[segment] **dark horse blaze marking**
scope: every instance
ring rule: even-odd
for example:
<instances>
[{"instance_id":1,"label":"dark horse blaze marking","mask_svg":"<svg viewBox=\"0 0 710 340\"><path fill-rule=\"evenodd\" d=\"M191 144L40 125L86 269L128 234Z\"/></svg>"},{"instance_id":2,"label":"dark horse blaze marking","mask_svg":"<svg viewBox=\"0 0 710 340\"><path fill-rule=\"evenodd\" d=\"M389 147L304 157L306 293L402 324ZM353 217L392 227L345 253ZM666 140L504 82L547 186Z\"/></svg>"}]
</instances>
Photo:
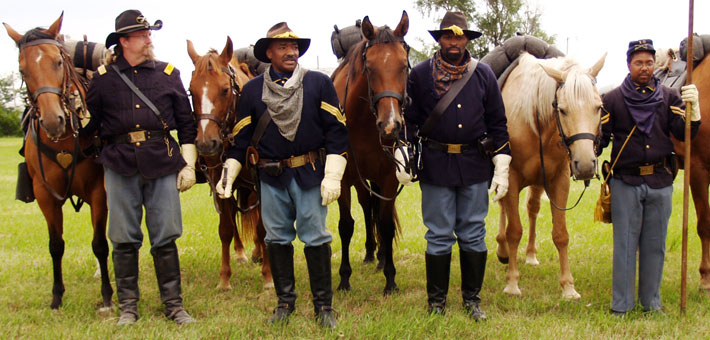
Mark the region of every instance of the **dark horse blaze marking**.
<instances>
[{"instance_id":1,"label":"dark horse blaze marking","mask_svg":"<svg viewBox=\"0 0 710 340\"><path fill-rule=\"evenodd\" d=\"M366 261L372 259L375 247L373 228L375 228L380 246L381 262L386 280L384 293L388 294L398 290L395 280L396 271L393 260L393 242L398 222L394 199L384 200L371 193L370 189L383 197L394 198L397 193L398 182L395 176L395 167L392 160L391 149L399 135L400 130L404 125L402 115L408 72L408 53L406 44L403 39L407 32L409 24L407 13L403 12L400 22L394 30L386 26L374 28L367 16L362 22L361 28L364 39L352 48L332 76L339 99L345 110L350 144L348 165L342 181L342 193L338 200L340 216L338 228L342 244L342 262L340 268L341 281L338 290L349 290L352 271L349 258L349 248L354 229L354 221L350 213L351 201L350 186L355 186L359 202L363 209L368 236ZM371 189L365 187L367 180Z\"/></svg>"},{"instance_id":2,"label":"dark horse blaze marking","mask_svg":"<svg viewBox=\"0 0 710 340\"><path fill-rule=\"evenodd\" d=\"M70 94L78 90L82 104L87 89L74 70L70 59L57 39L63 19L63 14L47 29L33 29L22 35L5 23L8 34L18 45L20 70L30 96L31 110L30 131L25 138L25 157L33 184L33 191L39 206L47 222L49 234L49 247L52 258L54 283L52 291L53 297L50 307L55 310L61 306L64 290L62 271L62 258L64 251L62 207L67 199L76 196L90 205L93 230L92 249L98 261L101 277L102 308L110 308L113 291L110 284L107 266L109 248L106 236L107 206L102 167L94 162L92 155L85 155L91 148L93 141L91 136L77 136L80 114L71 104ZM42 147L50 152L39 150L37 140ZM52 153L58 154L54 157L48 157Z\"/></svg>"}]
</instances>

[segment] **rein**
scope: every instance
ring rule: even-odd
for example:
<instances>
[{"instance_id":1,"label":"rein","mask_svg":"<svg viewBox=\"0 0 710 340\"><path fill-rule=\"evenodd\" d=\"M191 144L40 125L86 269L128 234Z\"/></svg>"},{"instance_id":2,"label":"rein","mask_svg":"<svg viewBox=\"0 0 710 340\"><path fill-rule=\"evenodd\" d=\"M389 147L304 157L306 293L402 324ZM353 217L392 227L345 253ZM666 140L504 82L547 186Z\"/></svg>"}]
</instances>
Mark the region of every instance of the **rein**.
<instances>
[{"instance_id":1,"label":"rein","mask_svg":"<svg viewBox=\"0 0 710 340\"><path fill-rule=\"evenodd\" d=\"M555 96L552 103L559 134L566 149L568 156L571 161L571 152L570 148L571 144L578 140L589 139L594 141L595 151L597 148L601 141L601 121L599 122L597 135L589 133L580 133L567 137L565 134L561 124L560 115L560 111L558 105L558 91L566 84L563 82L558 82L555 91ZM541 164L541 168L544 188L546 193L549 192L546 176L544 161L542 135L542 131L540 127L539 116L539 112L536 111L536 126L538 131L539 143L539 152ZM566 211L573 209L579 204L590 183L590 180L584 180L584 189L576 201L573 206L563 208L559 206L550 198L550 204L559 210Z\"/></svg>"}]
</instances>

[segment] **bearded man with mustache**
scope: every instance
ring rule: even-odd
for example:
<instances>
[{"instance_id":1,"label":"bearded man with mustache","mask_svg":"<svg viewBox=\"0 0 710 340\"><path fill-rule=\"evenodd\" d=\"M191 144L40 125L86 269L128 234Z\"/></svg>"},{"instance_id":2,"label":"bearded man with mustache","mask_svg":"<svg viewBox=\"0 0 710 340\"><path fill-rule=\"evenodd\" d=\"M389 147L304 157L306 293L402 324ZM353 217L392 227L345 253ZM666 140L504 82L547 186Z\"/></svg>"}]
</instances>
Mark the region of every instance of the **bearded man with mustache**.
<instances>
[{"instance_id":1,"label":"bearded man with mustache","mask_svg":"<svg viewBox=\"0 0 710 340\"><path fill-rule=\"evenodd\" d=\"M662 313L660 287L662 279L668 223L671 213L675 158L671 136L684 141L685 118L685 103L691 104L691 137L696 135L700 122L700 112L697 88L692 84L683 86L680 91L664 86L653 75L655 60L655 50L651 39L630 41L627 52L627 65L629 73L621 85L603 96L602 117L602 143L597 153L601 154L603 148L608 146L613 135L611 158L615 164L610 182L611 194L611 220L613 224L613 259L611 315L622 316L636 307L636 262L638 252L638 299L644 311Z\"/></svg>"}]
</instances>

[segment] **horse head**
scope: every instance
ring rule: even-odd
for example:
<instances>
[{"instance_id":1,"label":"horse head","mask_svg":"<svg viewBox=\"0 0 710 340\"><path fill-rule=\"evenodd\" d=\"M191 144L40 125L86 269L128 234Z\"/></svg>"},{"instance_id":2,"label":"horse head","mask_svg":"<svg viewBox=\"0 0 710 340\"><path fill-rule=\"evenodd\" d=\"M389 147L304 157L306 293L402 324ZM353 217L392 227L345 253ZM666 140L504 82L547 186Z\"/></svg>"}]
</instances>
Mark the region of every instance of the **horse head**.
<instances>
[{"instance_id":1,"label":"horse head","mask_svg":"<svg viewBox=\"0 0 710 340\"><path fill-rule=\"evenodd\" d=\"M562 70L540 64L546 73L557 82L553 104L560 136L568 149L572 174L578 180L589 180L595 175L597 162L596 153L601 132L601 113L602 101L596 86L596 77L604 64L606 53L591 68L583 69L575 63Z\"/></svg>"},{"instance_id":2,"label":"horse head","mask_svg":"<svg viewBox=\"0 0 710 340\"><path fill-rule=\"evenodd\" d=\"M223 147L223 139L228 138L231 129L235 123L236 115L236 107L239 96L239 89L248 79L241 66L233 58L233 45L231 39L227 37L226 45L220 55L216 50L211 50L203 56L198 55L191 40L187 40L188 53L195 67L189 87L192 98L195 118L198 123L198 130L196 142L196 147L199 153L204 156L213 156L219 154Z\"/></svg>"},{"instance_id":3,"label":"horse head","mask_svg":"<svg viewBox=\"0 0 710 340\"><path fill-rule=\"evenodd\" d=\"M399 132L403 125L403 108L408 99L406 92L406 84L409 70L408 53L409 48L404 39L409 27L408 14L404 10L398 26L393 30L386 26L375 28L367 16L363 19L361 29L364 39L362 49L362 57L363 69L368 79L370 108L376 117L376 125L381 136L385 138L394 139L398 137Z\"/></svg>"},{"instance_id":4,"label":"horse head","mask_svg":"<svg viewBox=\"0 0 710 340\"><path fill-rule=\"evenodd\" d=\"M68 73L73 70L65 53L61 44L57 40L61 28L63 17L63 12L58 19L47 29L37 28L31 30L22 35L7 24L3 23L9 36L13 39L19 48L19 70L28 92L28 98L41 126L50 138L56 139L64 135L66 130L67 116L62 98L67 95L70 80Z\"/></svg>"}]
</instances>

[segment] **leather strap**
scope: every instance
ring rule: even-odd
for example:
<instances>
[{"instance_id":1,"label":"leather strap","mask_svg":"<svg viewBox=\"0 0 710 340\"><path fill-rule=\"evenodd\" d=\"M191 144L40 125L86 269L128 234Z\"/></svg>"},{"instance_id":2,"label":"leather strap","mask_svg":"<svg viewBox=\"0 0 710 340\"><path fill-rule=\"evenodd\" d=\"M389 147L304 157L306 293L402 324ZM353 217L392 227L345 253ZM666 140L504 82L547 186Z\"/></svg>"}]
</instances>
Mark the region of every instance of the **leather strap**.
<instances>
[{"instance_id":1,"label":"leather strap","mask_svg":"<svg viewBox=\"0 0 710 340\"><path fill-rule=\"evenodd\" d=\"M120 71L116 64L112 64L111 66L117 73L126 85L146 104L154 113L159 119L163 125L163 126L167 131L168 127L164 120L160 112L157 108L140 90L127 76Z\"/></svg>"},{"instance_id":2,"label":"leather strap","mask_svg":"<svg viewBox=\"0 0 710 340\"><path fill-rule=\"evenodd\" d=\"M280 163L282 167L294 168L306 165L307 164L314 164L316 160L320 160L320 153L317 151L311 151L306 154L291 157L286 159L280 160L260 159L257 164L257 168L263 168L269 163L276 162Z\"/></svg>"},{"instance_id":3,"label":"leather strap","mask_svg":"<svg viewBox=\"0 0 710 340\"><path fill-rule=\"evenodd\" d=\"M258 149L258 144L260 140L265 132L266 128L271 121L271 117L269 113L268 114L268 109L265 109L259 120L256 125L252 136L251 145Z\"/></svg>"},{"instance_id":4,"label":"leather strap","mask_svg":"<svg viewBox=\"0 0 710 340\"><path fill-rule=\"evenodd\" d=\"M443 114L443 113L450 105L471 77L477 66L478 62L476 59L472 58L468 65L468 69L464 76L454 82L449 90L437 103L427 119L422 126L419 132L419 136L424 136L429 135Z\"/></svg>"}]
</instances>

